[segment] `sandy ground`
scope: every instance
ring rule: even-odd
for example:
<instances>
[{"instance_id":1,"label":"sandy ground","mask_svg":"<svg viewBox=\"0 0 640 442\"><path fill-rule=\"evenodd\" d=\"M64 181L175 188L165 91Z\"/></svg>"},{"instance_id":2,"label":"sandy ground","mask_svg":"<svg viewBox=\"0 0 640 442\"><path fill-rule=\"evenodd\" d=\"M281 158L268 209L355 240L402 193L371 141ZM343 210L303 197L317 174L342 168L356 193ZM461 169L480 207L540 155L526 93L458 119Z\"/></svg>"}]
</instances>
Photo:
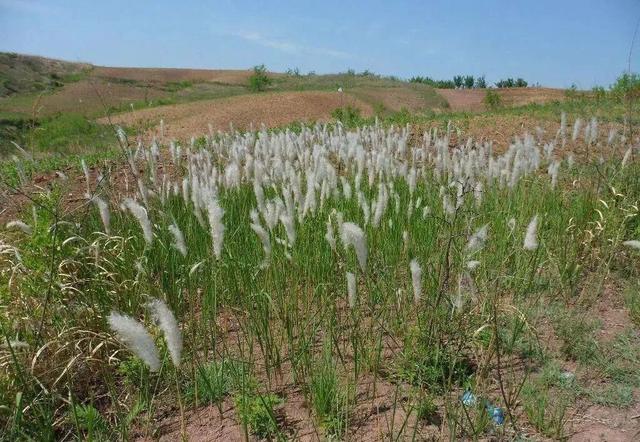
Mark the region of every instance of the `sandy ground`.
<instances>
[{"instance_id":1,"label":"sandy ground","mask_svg":"<svg viewBox=\"0 0 640 442\"><path fill-rule=\"evenodd\" d=\"M231 124L237 129L259 128L262 123L268 127L282 126L295 121L313 122L318 121L325 121L331 118L331 111L343 105L350 104L361 109L363 115L371 115L373 111L371 106L362 101L347 95L342 96L336 92L283 92L245 95L227 98L201 101L183 104L158 107L117 115L110 119L113 123L136 127L153 127L152 132L158 136L160 119L164 121L165 137L177 139L188 139L193 136L200 136L209 133L209 123L214 130L228 130ZM106 122L103 118L100 122Z\"/></svg>"}]
</instances>

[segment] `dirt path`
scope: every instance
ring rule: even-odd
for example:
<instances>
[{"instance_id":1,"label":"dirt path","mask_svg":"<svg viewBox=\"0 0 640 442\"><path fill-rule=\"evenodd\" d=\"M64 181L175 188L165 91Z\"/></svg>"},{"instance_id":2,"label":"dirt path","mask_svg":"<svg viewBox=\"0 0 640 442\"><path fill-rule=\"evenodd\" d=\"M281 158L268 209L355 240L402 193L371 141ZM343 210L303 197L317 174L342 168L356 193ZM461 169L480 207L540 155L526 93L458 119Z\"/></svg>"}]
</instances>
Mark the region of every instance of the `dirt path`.
<instances>
[{"instance_id":1,"label":"dirt path","mask_svg":"<svg viewBox=\"0 0 640 442\"><path fill-rule=\"evenodd\" d=\"M282 126L292 122L300 121L309 122L330 120L332 110L344 105L349 104L359 108L364 115L371 115L373 111L370 105L347 95L342 96L336 92L287 92L283 93L273 93L255 94L146 109L118 115L111 119L113 123L140 128L153 128L149 131L158 136L160 119L164 121L165 138L188 139L193 136L199 136L209 133L209 123L214 130L228 130L231 123L235 129L247 129L252 125L257 129L262 123L268 127ZM102 118L99 122L106 122Z\"/></svg>"}]
</instances>

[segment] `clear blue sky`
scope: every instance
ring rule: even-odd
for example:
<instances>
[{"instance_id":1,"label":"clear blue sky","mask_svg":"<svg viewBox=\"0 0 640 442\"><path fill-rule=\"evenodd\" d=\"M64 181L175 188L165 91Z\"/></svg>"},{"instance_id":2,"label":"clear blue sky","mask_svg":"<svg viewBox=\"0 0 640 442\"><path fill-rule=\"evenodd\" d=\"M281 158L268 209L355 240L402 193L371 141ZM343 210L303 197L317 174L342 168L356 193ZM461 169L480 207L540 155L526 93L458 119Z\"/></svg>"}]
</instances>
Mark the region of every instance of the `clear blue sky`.
<instances>
[{"instance_id":1,"label":"clear blue sky","mask_svg":"<svg viewBox=\"0 0 640 442\"><path fill-rule=\"evenodd\" d=\"M33 54L114 66L221 68L246 68L262 63L275 72L298 66L303 73L313 70L319 73L343 71L350 68L400 76L426 75L436 78L450 78L456 73L483 75L491 82L507 76L519 76L542 85L564 87L573 83L582 88L611 84L626 67L631 40L640 15L640 0L536 0L380 1L376 0L311 2L302 0L272 1L225 0L202 2L191 1L13 0L0 0L0 50ZM640 38L638 34L631 69L640 72Z\"/></svg>"}]
</instances>

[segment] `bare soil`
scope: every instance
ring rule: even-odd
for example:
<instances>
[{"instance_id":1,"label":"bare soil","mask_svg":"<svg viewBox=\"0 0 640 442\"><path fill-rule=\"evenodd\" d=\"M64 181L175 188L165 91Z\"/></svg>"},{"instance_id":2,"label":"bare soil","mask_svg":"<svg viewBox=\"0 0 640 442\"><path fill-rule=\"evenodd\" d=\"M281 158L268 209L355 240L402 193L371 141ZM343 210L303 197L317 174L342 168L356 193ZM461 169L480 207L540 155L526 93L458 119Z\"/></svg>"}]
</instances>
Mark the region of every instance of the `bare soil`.
<instances>
[{"instance_id":1,"label":"bare soil","mask_svg":"<svg viewBox=\"0 0 640 442\"><path fill-rule=\"evenodd\" d=\"M334 109L349 104L360 109L363 115L371 115L373 110L370 105L356 98L334 92L286 92L282 93L267 93L247 95L175 105L165 106L124 113L111 118L112 123L141 128L152 127L146 134L160 136L159 120L164 120L165 138L188 140L193 136L201 136L209 132L209 123L214 130L229 130L231 123L235 129L245 130L251 127L258 129L262 124L268 127L282 126L295 121L312 122L329 120ZM104 118L99 122L107 122Z\"/></svg>"},{"instance_id":2,"label":"bare soil","mask_svg":"<svg viewBox=\"0 0 640 442\"><path fill-rule=\"evenodd\" d=\"M564 91L560 89L544 88L505 88L503 89L492 89L501 97L502 101L505 106L519 106L534 103L542 104L548 102L556 100L562 100L565 98ZM452 110L457 111L480 111L487 110L483 102L486 95L487 89L437 89L437 92L447 100Z\"/></svg>"},{"instance_id":3,"label":"bare soil","mask_svg":"<svg viewBox=\"0 0 640 442\"><path fill-rule=\"evenodd\" d=\"M250 75L252 74L252 70L220 70L198 69L151 68L107 67L95 67L92 74L98 77L103 77L114 78L144 82L154 82L161 83L187 81L197 82L201 81L216 82L235 85L242 84L246 84Z\"/></svg>"}]
</instances>

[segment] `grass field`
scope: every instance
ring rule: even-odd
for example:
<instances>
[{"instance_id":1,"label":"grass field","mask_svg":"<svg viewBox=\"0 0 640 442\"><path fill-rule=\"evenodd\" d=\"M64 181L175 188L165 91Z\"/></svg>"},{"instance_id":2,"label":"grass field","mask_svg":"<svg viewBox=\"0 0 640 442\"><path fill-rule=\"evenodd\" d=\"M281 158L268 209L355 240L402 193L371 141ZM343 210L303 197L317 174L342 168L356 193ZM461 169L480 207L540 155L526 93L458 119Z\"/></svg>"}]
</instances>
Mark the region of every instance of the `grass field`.
<instances>
[{"instance_id":1,"label":"grass field","mask_svg":"<svg viewBox=\"0 0 640 442\"><path fill-rule=\"evenodd\" d=\"M566 94L562 100L475 112L447 109L434 89L371 76L273 76L272 90L260 94L234 93L231 88L245 88L240 72L168 70L94 69L91 74L170 89L173 97L227 82L229 96L191 98L113 116L111 123L87 112L32 117L7 112L5 130L14 130L9 158L0 163L0 440L576 440L635 440L640 410L640 167L637 160L638 114L615 98ZM260 115L272 126L247 130L253 121L246 115ZM352 90L348 99L336 96L336 84ZM28 91L8 97L16 103L34 92ZM302 114L290 110L303 99ZM231 122L241 131L221 131Z\"/></svg>"}]
</instances>

